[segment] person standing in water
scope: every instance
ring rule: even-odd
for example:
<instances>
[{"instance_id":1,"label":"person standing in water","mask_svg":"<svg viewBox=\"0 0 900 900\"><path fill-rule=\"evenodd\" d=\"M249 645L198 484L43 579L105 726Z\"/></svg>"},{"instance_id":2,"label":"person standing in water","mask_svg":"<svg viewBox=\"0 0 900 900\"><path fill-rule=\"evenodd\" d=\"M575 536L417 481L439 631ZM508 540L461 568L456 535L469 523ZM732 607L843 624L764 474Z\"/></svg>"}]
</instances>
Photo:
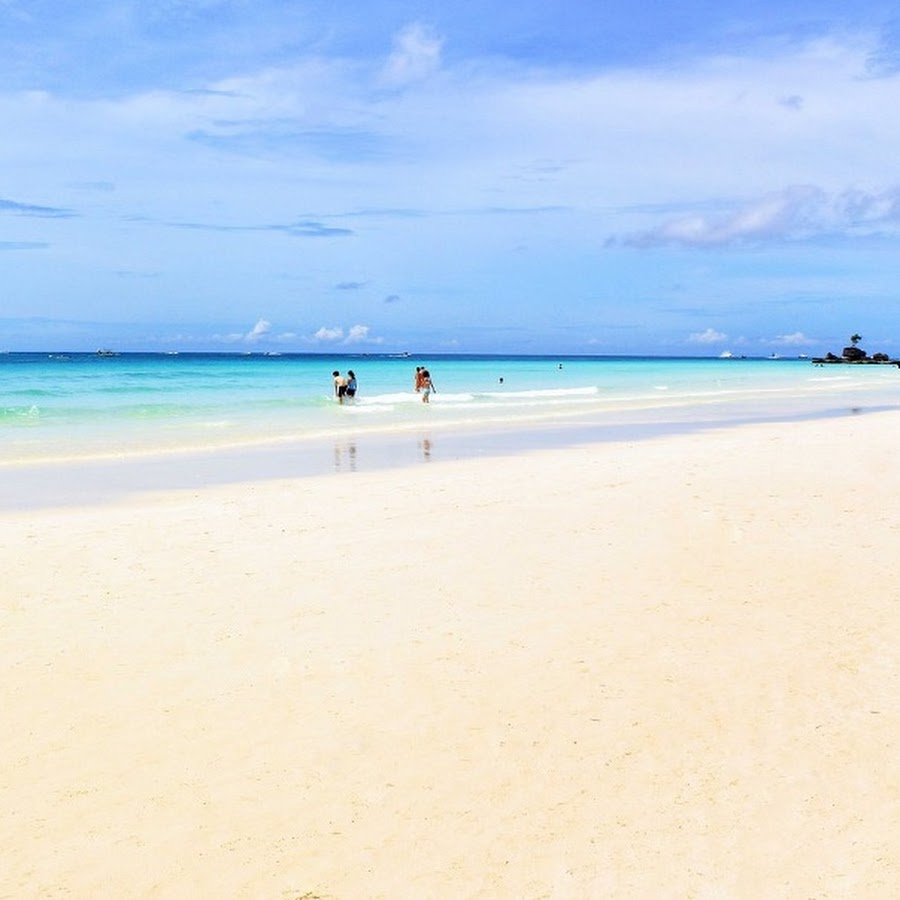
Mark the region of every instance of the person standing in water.
<instances>
[{"instance_id":1,"label":"person standing in water","mask_svg":"<svg viewBox=\"0 0 900 900\"><path fill-rule=\"evenodd\" d=\"M339 403L342 405L347 392L347 380L341 375L339 371L335 370L333 374L334 387L335 395Z\"/></svg>"},{"instance_id":2,"label":"person standing in water","mask_svg":"<svg viewBox=\"0 0 900 900\"><path fill-rule=\"evenodd\" d=\"M353 370L348 370L346 389L346 397L352 400L355 396L357 391L357 380Z\"/></svg>"},{"instance_id":3,"label":"person standing in water","mask_svg":"<svg viewBox=\"0 0 900 900\"><path fill-rule=\"evenodd\" d=\"M430 403L429 397L434 388L429 371L423 368L421 371L421 386L419 389L422 395L422 403Z\"/></svg>"}]
</instances>

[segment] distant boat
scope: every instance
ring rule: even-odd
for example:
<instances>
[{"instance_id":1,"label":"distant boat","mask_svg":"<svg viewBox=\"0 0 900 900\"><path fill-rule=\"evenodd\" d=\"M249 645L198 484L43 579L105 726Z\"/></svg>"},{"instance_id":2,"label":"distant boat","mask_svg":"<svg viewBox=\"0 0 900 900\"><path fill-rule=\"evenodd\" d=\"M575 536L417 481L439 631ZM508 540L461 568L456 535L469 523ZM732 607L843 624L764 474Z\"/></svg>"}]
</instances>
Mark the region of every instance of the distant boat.
<instances>
[{"instance_id":1,"label":"distant boat","mask_svg":"<svg viewBox=\"0 0 900 900\"><path fill-rule=\"evenodd\" d=\"M102 357L114 357L119 355L119 353L115 351L109 349L101 348L96 351L96 355Z\"/></svg>"},{"instance_id":2,"label":"distant boat","mask_svg":"<svg viewBox=\"0 0 900 900\"><path fill-rule=\"evenodd\" d=\"M729 351L724 351L720 354L719 358L724 359L728 359L733 358L733 353Z\"/></svg>"}]
</instances>

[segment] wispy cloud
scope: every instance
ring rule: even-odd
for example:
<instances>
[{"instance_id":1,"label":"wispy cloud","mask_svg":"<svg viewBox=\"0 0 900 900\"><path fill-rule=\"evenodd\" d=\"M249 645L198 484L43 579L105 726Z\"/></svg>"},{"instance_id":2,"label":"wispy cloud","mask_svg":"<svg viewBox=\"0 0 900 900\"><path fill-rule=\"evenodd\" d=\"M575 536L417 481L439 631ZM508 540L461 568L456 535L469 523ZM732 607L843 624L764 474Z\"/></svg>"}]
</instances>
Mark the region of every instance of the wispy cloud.
<instances>
[{"instance_id":1,"label":"wispy cloud","mask_svg":"<svg viewBox=\"0 0 900 900\"><path fill-rule=\"evenodd\" d=\"M322 326L317 330L313 336L315 340L325 342L335 342L344 339L344 331L342 327L330 327Z\"/></svg>"},{"instance_id":2,"label":"wispy cloud","mask_svg":"<svg viewBox=\"0 0 900 900\"><path fill-rule=\"evenodd\" d=\"M380 342L380 339L376 339L370 338L370 329L368 325L357 324L350 327L346 339L346 343L350 344L370 342Z\"/></svg>"},{"instance_id":3,"label":"wispy cloud","mask_svg":"<svg viewBox=\"0 0 900 900\"><path fill-rule=\"evenodd\" d=\"M273 335L271 322L264 318L259 318L251 328L245 331L236 331L224 334L213 334L211 340L216 343L235 344L254 344L278 340L278 336ZM184 340L183 334L180 340Z\"/></svg>"},{"instance_id":4,"label":"wispy cloud","mask_svg":"<svg viewBox=\"0 0 900 900\"><path fill-rule=\"evenodd\" d=\"M24 251L41 249L45 249L50 246L48 242L22 241L0 241L0 251Z\"/></svg>"},{"instance_id":5,"label":"wispy cloud","mask_svg":"<svg viewBox=\"0 0 900 900\"><path fill-rule=\"evenodd\" d=\"M382 81L386 86L399 87L423 80L440 68L443 41L432 28L420 23L413 23L403 28L394 38L393 49L382 72Z\"/></svg>"},{"instance_id":6,"label":"wispy cloud","mask_svg":"<svg viewBox=\"0 0 900 900\"><path fill-rule=\"evenodd\" d=\"M268 320L260 318L250 331L245 336L245 342L254 343L270 335L271 329L271 324Z\"/></svg>"},{"instance_id":7,"label":"wispy cloud","mask_svg":"<svg viewBox=\"0 0 900 900\"><path fill-rule=\"evenodd\" d=\"M341 217L380 218L393 218L400 219L423 218L429 215L428 211L423 209L411 208L371 208L355 210L343 213Z\"/></svg>"},{"instance_id":8,"label":"wispy cloud","mask_svg":"<svg viewBox=\"0 0 900 900\"><path fill-rule=\"evenodd\" d=\"M226 122L215 123L213 127L191 131L185 135L186 139L213 149L250 156L287 155L305 155L335 162L357 162L386 155L388 148L383 137L367 130L349 127L342 128L334 127L310 128L301 121L281 120L270 121Z\"/></svg>"},{"instance_id":9,"label":"wispy cloud","mask_svg":"<svg viewBox=\"0 0 900 900\"><path fill-rule=\"evenodd\" d=\"M787 109L797 111L802 110L804 104L802 96L796 95L789 95L791 96L782 97L778 102Z\"/></svg>"},{"instance_id":10,"label":"wispy cloud","mask_svg":"<svg viewBox=\"0 0 900 900\"><path fill-rule=\"evenodd\" d=\"M341 237L353 235L353 230L340 227L329 226L317 221L306 220L287 224L243 225L233 225L217 223L182 222L168 222L169 227L217 232L271 232L287 234L292 237Z\"/></svg>"},{"instance_id":11,"label":"wispy cloud","mask_svg":"<svg viewBox=\"0 0 900 900\"><path fill-rule=\"evenodd\" d=\"M67 218L74 217L78 214L69 209L56 207L52 207L18 202L5 199L0 199L0 212L8 212L16 215L37 217L42 218Z\"/></svg>"},{"instance_id":12,"label":"wispy cloud","mask_svg":"<svg viewBox=\"0 0 900 900\"><path fill-rule=\"evenodd\" d=\"M799 184L765 196L736 207L724 215L695 212L671 218L648 230L627 235L621 242L625 245L642 248L670 245L701 248L779 241L793 242L835 236L859 237L900 229L900 188L891 188L877 193L851 189L831 196L819 187Z\"/></svg>"},{"instance_id":13,"label":"wispy cloud","mask_svg":"<svg viewBox=\"0 0 900 900\"><path fill-rule=\"evenodd\" d=\"M539 206L524 206L520 207L502 206L489 207L473 212L476 214L522 216L571 211L572 206L552 205L541 205Z\"/></svg>"},{"instance_id":14,"label":"wispy cloud","mask_svg":"<svg viewBox=\"0 0 900 900\"><path fill-rule=\"evenodd\" d=\"M713 344L722 343L728 340L728 335L712 328L708 328L702 332L693 333L688 336L688 342L696 344Z\"/></svg>"},{"instance_id":15,"label":"wispy cloud","mask_svg":"<svg viewBox=\"0 0 900 900\"><path fill-rule=\"evenodd\" d=\"M802 332L799 331L788 334L779 335L773 340L773 344L787 347L808 346L818 343L816 340L807 336Z\"/></svg>"},{"instance_id":16,"label":"wispy cloud","mask_svg":"<svg viewBox=\"0 0 900 900\"><path fill-rule=\"evenodd\" d=\"M370 326L362 324L356 324L346 329L342 326L322 326L315 333L312 339L319 343L352 345L357 344L383 344L383 338L370 335Z\"/></svg>"},{"instance_id":17,"label":"wispy cloud","mask_svg":"<svg viewBox=\"0 0 900 900\"><path fill-rule=\"evenodd\" d=\"M288 235L296 237L336 237L349 236L355 234L352 230L340 227L328 226L319 222L311 221L304 221L291 224L283 228L276 228L272 230L281 230Z\"/></svg>"},{"instance_id":18,"label":"wispy cloud","mask_svg":"<svg viewBox=\"0 0 900 900\"><path fill-rule=\"evenodd\" d=\"M143 271L123 269L114 270L114 275L119 278L126 279L157 279L161 274L157 271Z\"/></svg>"},{"instance_id":19,"label":"wispy cloud","mask_svg":"<svg viewBox=\"0 0 900 900\"><path fill-rule=\"evenodd\" d=\"M881 29L877 45L873 49L868 57L867 71L874 77L889 77L900 71L900 21L895 20Z\"/></svg>"}]
</instances>

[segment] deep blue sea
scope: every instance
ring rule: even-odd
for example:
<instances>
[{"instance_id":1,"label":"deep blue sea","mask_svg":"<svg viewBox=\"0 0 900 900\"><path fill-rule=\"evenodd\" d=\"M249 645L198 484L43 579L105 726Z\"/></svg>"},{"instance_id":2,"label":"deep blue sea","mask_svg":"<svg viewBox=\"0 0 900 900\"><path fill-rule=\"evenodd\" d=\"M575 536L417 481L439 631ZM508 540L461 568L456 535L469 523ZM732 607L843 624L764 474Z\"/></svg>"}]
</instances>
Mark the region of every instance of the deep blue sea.
<instances>
[{"instance_id":1,"label":"deep blue sea","mask_svg":"<svg viewBox=\"0 0 900 900\"><path fill-rule=\"evenodd\" d=\"M79 459L105 459L171 451L249 448L260 444L364 441L368 436L405 434L417 440L467 432L502 432L513 445L517 434L577 432L579 439L602 440L630 428L669 430L752 421L800 418L896 407L900 404L900 370L893 366L813 365L809 359L759 359L514 356L445 356L147 353L101 356L91 353L10 353L0 354L0 465ZM331 373L354 370L360 387L355 401L339 405L334 398ZM413 388L416 365L430 369L436 390L427 406Z\"/></svg>"}]
</instances>

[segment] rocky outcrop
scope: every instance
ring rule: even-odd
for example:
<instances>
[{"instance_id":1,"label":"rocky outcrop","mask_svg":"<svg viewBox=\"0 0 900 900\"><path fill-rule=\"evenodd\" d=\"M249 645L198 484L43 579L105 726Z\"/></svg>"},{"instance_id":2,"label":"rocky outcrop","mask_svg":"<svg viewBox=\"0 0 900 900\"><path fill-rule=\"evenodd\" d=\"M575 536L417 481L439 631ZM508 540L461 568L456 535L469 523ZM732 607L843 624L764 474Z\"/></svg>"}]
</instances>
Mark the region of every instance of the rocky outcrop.
<instances>
[{"instance_id":1,"label":"rocky outcrop","mask_svg":"<svg viewBox=\"0 0 900 900\"><path fill-rule=\"evenodd\" d=\"M811 361L815 364L870 364L874 365L887 364L900 366L900 359L893 359L884 353L876 353L870 357L864 352L855 347L844 348L840 357L830 352L823 357L814 357Z\"/></svg>"}]
</instances>

